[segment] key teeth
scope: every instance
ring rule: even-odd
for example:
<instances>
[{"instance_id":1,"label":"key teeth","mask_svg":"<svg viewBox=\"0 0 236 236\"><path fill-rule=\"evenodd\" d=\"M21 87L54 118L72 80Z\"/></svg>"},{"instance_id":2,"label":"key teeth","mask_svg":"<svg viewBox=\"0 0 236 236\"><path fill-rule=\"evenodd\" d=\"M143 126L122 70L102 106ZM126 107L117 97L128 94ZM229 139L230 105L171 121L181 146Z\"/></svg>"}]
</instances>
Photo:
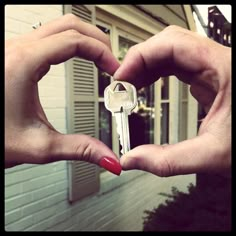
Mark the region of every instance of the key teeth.
<instances>
[{"instance_id":1,"label":"key teeth","mask_svg":"<svg viewBox=\"0 0 236 236\"><path fill-rule=\"evenodd\" d=\"M119 132L117 132L119 137L119 142L121 146L122 147L120 152L121 152L122 155L124 155L124 150L123 145L121 141Z\"/></svg>"},{"instance_id":2,"label":"key teeth","mask_svg":"<svg viewBox=\"0 0 236 236\"><path fill-rule=\"evenodd\" d=\"M122 142L121 144L120 134L119 137L119 142L121 146L121 151L120 151L123 156L124 154L124 150Z\"/></svg>"},{"instance_id":3,"label":"key teeth","mask_svg":"<svg viewBox=\"0 0 236 236\"><path fill-rule=\"evenodd\" d=\"M119 142L122 148L120 152L121 152L122 156L124 154L123 145L121 139L120 132L121 128L119 124L117 124L117 133L119 138Z\"/></svg>"}]
</instances>

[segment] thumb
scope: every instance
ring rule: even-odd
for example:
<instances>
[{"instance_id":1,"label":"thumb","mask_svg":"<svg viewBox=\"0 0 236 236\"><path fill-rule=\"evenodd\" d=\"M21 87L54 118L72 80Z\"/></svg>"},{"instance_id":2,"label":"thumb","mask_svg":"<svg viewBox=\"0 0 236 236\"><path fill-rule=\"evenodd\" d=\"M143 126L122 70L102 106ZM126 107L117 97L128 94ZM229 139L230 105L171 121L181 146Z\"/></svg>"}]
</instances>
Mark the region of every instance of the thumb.
<instances>
[{"instance_id":1,"label":"thumb","mask_svg":"<svg viewBox=\"0 0 236 236\"><path fill-rule=\"evenodd\" d=\"M145 145L139 146L133 149L121 157L121 165L123 170L137 169L146 171L162 177L171 176L181 174L189 174L193 173L222 170L227 164L226 162L222 161L222 154L221 145L216 143L216 140L209 135L203 135L176 144L168 145Z\"/></svg>"},{"instance_id":2,"label":"thumb","mask_svg":"<svg viewBox=\"0 0 236 236\"><path fill-rule=\"evenodd\" d=\"M49 162L64 160L77 160L84 161L96 164L117 175L120 175L121 171L121 166L119 160L116 156L105 144L98 140L92 137L85 135L75 134L71 134L67 135L58 133L56 132L52 138L52 145Z\"/></svg>"}]
</instances>

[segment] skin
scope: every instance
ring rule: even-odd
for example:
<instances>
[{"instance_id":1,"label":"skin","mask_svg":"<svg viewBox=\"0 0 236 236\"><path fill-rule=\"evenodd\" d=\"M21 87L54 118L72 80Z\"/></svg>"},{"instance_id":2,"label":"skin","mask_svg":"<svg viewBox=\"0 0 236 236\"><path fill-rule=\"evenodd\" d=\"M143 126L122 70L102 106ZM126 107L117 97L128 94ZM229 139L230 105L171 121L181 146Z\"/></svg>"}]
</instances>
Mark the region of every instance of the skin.
<instances>
[{"instance_id":1,"label":"skin","mask_svg":"<svg viewBox=\"0 0 236 236\"><path fill-rule=\"evenodd\" d=\"M182 174L205 172L210 173L230 173L231 163L231 49L218 44L211 40L176 26L168 27L163 31L144 42L131 48L121 66L112 54L109 38L94 26L81 21L72 14L68 14L39 28L33 32L5 42L5 168L25 163L42 164L63 160L82 160L97 164L105 157L109 157L119 163L118 158L108 147L98 140L88 136L79 134L67 135L59 133L49 122L44 112L39 100L37 83L49 70L51 65L59 64L73 57L78 56L93 61L100 68L118 79L129 81L139 88L150 85L162 76L175 75L184 82L190 84L191 93L204 107L208 113L202 123L197 137L177 144L163 146L157 145L144 145L133 149L120 159L123 170L136 169L147 171L160 176L168 176Z\"/></svg>"},{"instance_id":2,"label":"skin","mask_svg":"<svg viewBox=\"0 0 236 236\"><path fill-rule=\"evenodd\" d=\"M11 167L25 163L43 164L56 161L65 160L81 160L98 164L104 155L113 158L119 164L119 160L113 152L104 144L98 140L88 136L75 134L68 135L62 134L55 130L48 120L39 101L38 88L37 82L49 71L51 65L59 64L75 56L81 57L95 62L96 65L104 71L112 75L120 65L111 52L111 47L109 39L104 33L94 26L81 21L78 17L69 14L44 25L30 33L5 42L5 148L5 167Z\"/></svg>"},{"instance_id":3,"label":"skin","mask_svg":"<svg viewBox=\"0 0 236 236\"><path fill-rule=\"evenodd\" d=\"M122 170L140 169L163 177L182 174L199 173L203 172L208 173L222 173L226 175L230 173L231 163L231 48L226 47L219 44L210 39L195 33L176 26L169 26L165 30L143 42L132 47L128 52L122 64L113 76L118 80L124 80L132 83L138 88L150 85L161 77L174 75L180 80L190 85L190 91L200 104L204 107L207 114L202 122L197 136L191 139L176 144L164 145L143 145L135 148L121 157Z\"/></svg>"}]
</instances>

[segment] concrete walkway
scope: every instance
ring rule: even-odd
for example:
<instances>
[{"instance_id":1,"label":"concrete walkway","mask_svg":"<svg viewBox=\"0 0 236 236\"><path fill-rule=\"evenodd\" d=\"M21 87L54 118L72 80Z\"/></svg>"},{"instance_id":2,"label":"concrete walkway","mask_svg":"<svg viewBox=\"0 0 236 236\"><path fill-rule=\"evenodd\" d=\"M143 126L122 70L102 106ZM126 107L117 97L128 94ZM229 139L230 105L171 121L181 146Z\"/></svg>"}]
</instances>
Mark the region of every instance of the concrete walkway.
<instances>
[{"instance_id":1,"label":"concrete walkway","mask_svg":"<svg viewBox=\"0 0 236 236\"><path fill-rule=\"evenodd\" d=\"M166 197L158 194L161 193L171 193L171 188L176 187L181 191L187 192L187 186L191 183L195 184L195 175L188 175L164 178L161 178L145 172L143 175L105 194L100 194L81 201L74 216L72 216L70 220L73 226L65 229L62 224L49 229L48 231L60 230L73 231L143 231L143 218L145 215L144 210L152 210L165 201ZM68 221L63 223L68 225Z\"/></svg>"}]
</instances>

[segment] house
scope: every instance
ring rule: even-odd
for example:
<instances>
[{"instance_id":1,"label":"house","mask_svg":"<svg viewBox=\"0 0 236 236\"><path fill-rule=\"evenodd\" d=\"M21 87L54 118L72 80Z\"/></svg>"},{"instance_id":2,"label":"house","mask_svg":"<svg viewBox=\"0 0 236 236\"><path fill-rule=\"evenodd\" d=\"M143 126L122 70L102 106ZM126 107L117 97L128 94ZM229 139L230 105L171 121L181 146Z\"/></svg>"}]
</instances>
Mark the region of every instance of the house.
<instances>
[{"instance_id":1,"label":"house","mask_svg":"<svg viewBox=\"0 0 236 236\"><path fill-rule=\"evenodd\" d=\"M83 162L62 161L45 165L36 165L26 164L5 170L5 231L124 231L128 230L137 231L142 230L142 218L145 210L155 208L166 199L158 193L170 191L173 185L185 191L189 183L195 183L195 175L190 175L162 178L140 171L131 171L123 172L119 178L95 165ZM110 36L114 55L121 61L130 47L135 44L143 41L159 32L172 23L195 31L195 25L190 6L186 5L5 5L5 40L32 30L32 25L40 21L43 24L66 13L72 13L79 16L84 21L94 24ZM49 72L39 83L39 89L40 101L51 124L59 131L63 133L83 133L100 139L119 155L120 147L116 132L116 126L110 114L104 107L103 90L110 82L110 76L97 69L93 63L80 58L75 58L59 65L52 66ZM145 129L141 130L143 137L141 142L161 144L178 142L196 135L197 127L197 103L189 92L189 87L178 80L173 76L161 79L151 86L138 91L139 111L143 118ZM133 138L131 133L131 141L136 142ZM133 147L138 144L132 143Z\"/></svg>"}]
</instances>

